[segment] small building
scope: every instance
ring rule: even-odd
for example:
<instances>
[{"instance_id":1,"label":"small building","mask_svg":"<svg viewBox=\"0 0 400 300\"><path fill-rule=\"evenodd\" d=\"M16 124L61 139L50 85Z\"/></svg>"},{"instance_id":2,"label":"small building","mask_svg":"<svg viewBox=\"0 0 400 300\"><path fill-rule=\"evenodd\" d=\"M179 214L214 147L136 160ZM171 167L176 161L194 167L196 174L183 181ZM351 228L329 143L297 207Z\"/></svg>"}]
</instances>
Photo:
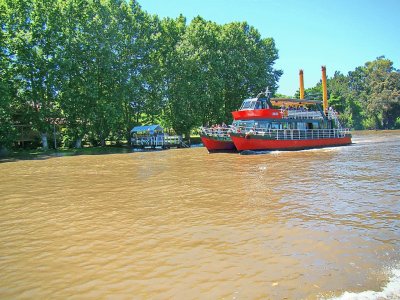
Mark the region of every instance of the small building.
<instances>
[{"instance_id":1,"label":"small building","mask_svg":"<svg viewBox=\"0 0 400 300\"><path fill-rule=\"evenodd\" d=\"M181 136L171 136L164 132L163 128L159 125L145 125L143 126L137 126L133 128L130 132L131 136L131 144L133 148L142 148L140 149L149 148L159 148L166 149L171 147L175 147L179 148L183 147L187 147L183 141Z\"/></svg>"}]
</instances>

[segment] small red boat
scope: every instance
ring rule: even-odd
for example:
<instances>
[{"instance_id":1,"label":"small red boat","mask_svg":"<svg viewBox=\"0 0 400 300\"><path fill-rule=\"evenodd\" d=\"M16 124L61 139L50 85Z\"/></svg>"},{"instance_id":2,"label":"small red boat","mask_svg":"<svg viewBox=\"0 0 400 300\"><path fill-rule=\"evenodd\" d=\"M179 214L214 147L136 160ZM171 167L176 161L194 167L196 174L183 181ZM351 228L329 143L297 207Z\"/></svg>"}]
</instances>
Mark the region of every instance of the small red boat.
<instances>
[{"instance_id":1,"label":"small red boat","mask_svg":"<svg viewBox=\"0 0 400 300\"><path fill-rule=\"evenodd\" d=\"M236 151L235 146L229 134L230 128L220 126L218 127L209 127L211 128L202 127L200 135L202 141L204 145L208 150L209 152L226 151Z\"/></svg>"},{"instance_id":2,"label":"small red boat","mask_svg":"<svg viewBox=\"0 0 400 300\"><path fill-rule=\"evenodd\" d=\"M221 150L230 150L235 149L239 151L252 150L295 150L333 146L339 146L351 144L351 135L348 129L342 128L336 112L327 106L326 74L325 67L322 67L323 101L309 100L304 100L303 74L300 70L300 99L270 98L268 91L261 93L255 98L244 100L240 109L231 113L234 120L230 128L202 128L201 136L203 143L210 152Z\"/></svg>"}]
</instances>

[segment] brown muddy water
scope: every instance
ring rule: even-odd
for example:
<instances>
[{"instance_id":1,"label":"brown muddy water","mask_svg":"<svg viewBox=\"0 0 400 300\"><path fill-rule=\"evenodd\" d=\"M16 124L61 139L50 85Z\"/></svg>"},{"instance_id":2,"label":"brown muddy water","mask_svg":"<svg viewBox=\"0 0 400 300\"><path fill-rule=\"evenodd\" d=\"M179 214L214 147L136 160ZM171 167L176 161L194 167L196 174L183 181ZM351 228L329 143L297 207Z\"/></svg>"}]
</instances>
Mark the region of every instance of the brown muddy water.
<instances>
[{"instance_id":1,"label":"brown muddy water","mask_svg":"<svg viewBox=\"0 0 400 300\"><path fill-rule=\"evenodd\" d=\"M224 153L208 154L205 148L180 149L164 151L91 156L58 157L40 160L24 160L0 163L0 299L323 299L337 297L346 299L400 299L400 131L386 132L355 132L352 146L289 152L273 152L256 155L244 155Z\"/></svg>"}]
</instances>

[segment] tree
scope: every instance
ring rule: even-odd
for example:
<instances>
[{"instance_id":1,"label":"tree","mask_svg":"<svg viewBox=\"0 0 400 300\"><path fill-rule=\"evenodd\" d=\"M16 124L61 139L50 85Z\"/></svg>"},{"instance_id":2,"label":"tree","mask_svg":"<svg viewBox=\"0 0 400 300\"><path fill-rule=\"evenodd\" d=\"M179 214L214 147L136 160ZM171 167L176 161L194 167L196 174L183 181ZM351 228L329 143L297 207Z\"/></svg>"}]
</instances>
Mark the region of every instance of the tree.
<instances>
[{"instance_id":1,"label":"tree","mask_svg":"<svg viewBox=\"0 0 400 300\"><path fill-rule=\"evenodd\" d=\"M400 115L400 72L393 68L393 62L383 57L379 57L374 61L365 63L365 68L367 76L366 79L366 83L369 89L369 95L366 108L369 115L373 117L375 128L380 128L387 129L395 127L396 120Z\"/></svg>"},{"instance_id":2,"label":"tree","mask_svg":"<svg viewBox=\"0 0 400 300\"><path fill-rule=\"evenodd\" d=\"M47 135L51 128L51 122L58 114L58 109L55 101L56 91L54 87L56 70L57 70L55 51L57 48L58 32L57 28L58 24L58 20L57 2L49 2L44 0L26 1L11 1L7 1L8 12L7 16L9 37L8 49L13 67L12 81L17 92L14 96L13 102L18 109L24 120L40 133L42 138L42 145L44 149L48 149Z\"/></svg>"},{"instance_id":3,"label":"tree","mask_svg":"<svg viewBox=\"0 0 400 300\"><path fill-rule=\"evenodd\" d=\"M237 109L244 98L255 96L261 91L268 87L271 92L275 93L277 89L277 83L283 71L273 69L274 62L278 57L278 52L275 46L274 40L270 38L261 39L259 32L254 27L250 26L245 22L235 22L222 25L221 44L221 54L223 70L221 76L224 81L223 100L224 120L231 120L231 111Z\"/></svg>"},{"instance_id":4,"label":"tree","mask_svg":"<svg viewBox=\"0 0 400 300\"><path fill-rule=\"evenodd\" d=\"M188 133L193 128L209 122L214 123L227 122L231 121L231 111L236 110L244 98L254 96L267 87L274 93L277 88L277 81L283 72L273 69L274 61L279 57L272 38L262 39L257 30L246 23L231 23L222 26L210 21L206 21L200 17L196 17L187 27L180 40L172 50L174 57L169 65L175 72L169 72L168 87L168 103L165 115L172 127L178 132Z\"/></svg>"},{"instance_id":5,"label":"tree","mask_svg":"<svg viewBox=\"0 0 400 300\"><path fill-rule=\"evenodd\" d=\"M195 17L186 29L176 48L176 52L178 63L180 67L174 79L174 83L170 92L169 105L169 118L175 131L189 135L191 129L204 123L208 120L217 118L220 111L223 85L222 79L218 76L220 72L219 49L219 27L215 22L206 21L200 17Z\"/></svg>"},{"instance_id":6,"label":"tree","mask_svg":"<svg viewBox=\"0 0 400 300\"><path fill-rule=\"evenodd\" d=\"M7 17L9 13L8 8L5 2L0 1L0 152L2 152L4 148L10 147L15 136L14 129L12 125L12 118L14 113L14 109L12 101L12 66L10 56L10 51L8 46L9 40L9 25Z\"/></svg>"},{"instance_id":7,"label":"tree","mask_svg":"<svg viewBox=\"0 0 400 300\"><path fill-rule=\"evenodd\" d=\"M60 72L58 77L57 88L60 91L59 96L59 101L66 124L65 143L68 147L75 141L75 147L80 148L82 139L89 131L93 109L96 105L94 97L92 94L91 82L92 78L88 75L91 69L92 57L89 51L90 46L87 42L86 24L89 20L89 3L76 0L64 2L61 8L61 15L63 20L63 24L61 32L62 38L58 50L58 55L60 62Z\"/></svg>"}]
</instances>

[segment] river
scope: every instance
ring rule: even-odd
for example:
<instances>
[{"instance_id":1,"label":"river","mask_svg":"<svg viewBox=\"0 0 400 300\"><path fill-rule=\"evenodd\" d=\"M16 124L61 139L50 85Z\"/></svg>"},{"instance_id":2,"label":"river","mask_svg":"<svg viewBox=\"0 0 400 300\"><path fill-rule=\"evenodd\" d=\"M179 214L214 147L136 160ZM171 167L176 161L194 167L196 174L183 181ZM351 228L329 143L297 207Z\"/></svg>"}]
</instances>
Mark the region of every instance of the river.
<instances>
[{"instance_id":1,"label":"river","mask_svg":"<svg viewBox=\"0 0 400 300\"><path fill-rule=\"evenodd\" d=\"M273 152L256 155L244 155L224 153L208 154L206 148L174 149L163 151L100 155L86 155L0 162L0 299L325 299L357 299L362 296L378 299L400 299L400 131L372 132L354 132L352 146L289 152Z\"/></svg>"}]
</instances>

